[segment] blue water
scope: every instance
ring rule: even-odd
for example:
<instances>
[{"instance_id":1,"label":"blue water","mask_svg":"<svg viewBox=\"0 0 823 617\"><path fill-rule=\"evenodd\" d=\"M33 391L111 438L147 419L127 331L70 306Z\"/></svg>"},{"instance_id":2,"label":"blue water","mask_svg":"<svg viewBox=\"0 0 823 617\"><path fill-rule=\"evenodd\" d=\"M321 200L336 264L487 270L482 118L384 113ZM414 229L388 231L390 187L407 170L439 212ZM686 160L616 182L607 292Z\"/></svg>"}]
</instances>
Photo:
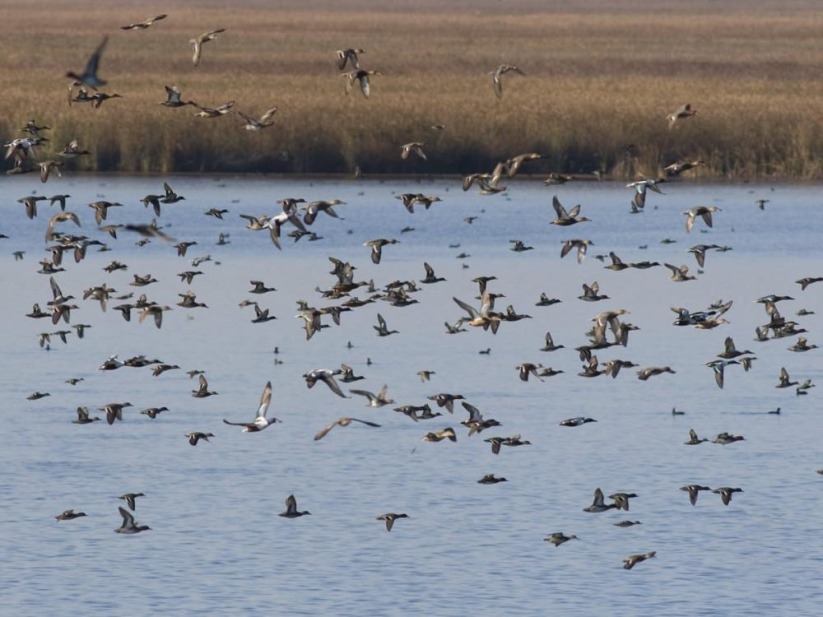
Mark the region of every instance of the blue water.
<instances>
[{"instance_id":1,"label":"blue water","mask_svg":"<svg viewBox=\"0 0 823 617\"><path fill-rule=\"evenodd\" d=\"M513 182L505 195L486 197L461 191L458 179L420 182L174 177L167 180L187 200L164 207L159 222L174 239L197 241L184 258L162 241L136 246L140 236L120 231L117 241L97 230L88 203L103 198L125 204L109 211L108 224L148 223L153 215L138 200L163 189L161 178L65 178L42 185L33 178L6 178L0 187L6 211L0 231L0 283L3 287L0 437L0 540L2 615L84 614L482 615L818 615L823 592L821 572L821 392L775 388L781 366L797 381L822 382L820 350L793 354L794 337L757 343L753 329L769 320L757 298L772 293L793 296L777 308L804 328L809 342L820 344L823 284L801 290L795 279L822 275L820 186L670 184L663 195L649 195L645 214L629 214L630 190L613 183L583 183L547 188L536 182ZM91 324L84 338L38 346L39 333L71 328L25 317L35 302L45 309L52 296L47 275L38 274L46 222L55 209L40 203L38 218L29 221L17 199L32 192L71 194L67 207L81 218L82 229L63 222L57 229L104 241L112 248L75 264L69 252L55 280L77 305L70 322ZM377 289L394 280L420 280L425 260L448 282L421 286L416 303L400 309L381 301L342 314L342 322L307 339L296 315L298 298L318 307L341 303L318 295L334 283L329 255L353 263L358 281L373 279ZM457 393L503 425L468 438L463 409L418 424L387 407L371 410L363 397L338 398L321 383L308 391L301 376L313 368L337 368L342 362L367 378L350 387L376 391L385 383L396 404L421 404L438 392ZM577 351L598 312L621 307L636 326L627 346L596 351L600 361L621 357L643 367L669 365L677 372L639 381L631 368L612 378L582 379ZM249 232L239 214L276 214L283 198L342 199L337 220L320 213L313 227L321 240L294 242L284 234L280 252L263 232ZM502 324L497 335L477 329L448 336L443 325L466 315L451 298L478 305L475 276L495 275L488 287L530 319ZM83 298L83 289L104 283L172 307L160 328ZM613 272L595 257L614 251L626 262L649 260L699 268L686 249L698 243L731 246L733 250L709 253L698 280L675 284L664 267ZM672 326L674 305L701 311L717 299L734 300L726 325L707 331ZM727 336L758 357L749 373L730 365L721 391L705 363L715 358ZM248 435L221 420L251 421L268 380L275 390L269 413L283 422ZM585 513L595 488L638 493L629 512ZM72 424L76 408L126 401L132 402L119 423ZM120 525L118 494L142 491L134 517L153 529L130 537L111 532ZM182 367L154 378L149 368L96 369L113 353L124 359L140 354ZM550 224L554 193L569 208L579 202L590 222L563 229ZM743 487L727 508L716 494L703 492L694 508L679 487L688 484ZM700 220L687 235L682 212L697 204L719 206L711 231ZM409 215L395 197L404 191L438 195L443 201ZM520 382L515 367L526 361L565 371L544 381ZM708 439L724 431L746 436L738 444L685 446L689 428ZM342 415L378 422L382 427L335 427L321 442L312 440L316 431ZM583 264L559 254L564 239L593 240ZM532 444L494 454L483 438L516 434ZM399 239L375 266L362 242L380 237ZM216 396L196 400L191 369L203 369ZM278 517L289 493L312 515L293 520ZM458 442L422 442L423 434L449 426L457 429ZM253 308L237 305L252 297L278 320L252 325ZM581 302L582 284L595 281L610 300ZM376 516L389 511L408 513L389 534ZM208 310L174 306L190 287ZM623 558L650 550L658 555L626 572ZM580 537L557 548L542 539L557 530ZM193 430L215 433L211 442L191 447L184 436ZM378 311L398 334L378 338L373 329ZM577 428L559 427L560 419L584 415L598 420ZM279 291L255 297L247 292L256 278ZM159 281L145 288L130 287L134 275L151 274ZM163 404L171 410L151 421L138 410ZM547 329L564 350L540 352ZM71 507L88 517L58 522L53 517ZM542 291L563 301L547 308L534 306ZM509 480L489 487L475 482L489 472ZM188 269L203 271L189 287L176 274ZM212 207L230 209L222 221L201 214ZM508 250L515 238L535 248L520 254ZM103 269L114 258L129 267L108 275ZM428 383L416 377L421 368L436 371ZM638 519L643 524L619 529L613 522ZM38 401L25 400L34 390L51 393ZM208 255L212 259L192 268L190 259ZM216 246L221 231L230 243ZM797 318L800 308L818 313Z\"/></svg>"}]
</instances>

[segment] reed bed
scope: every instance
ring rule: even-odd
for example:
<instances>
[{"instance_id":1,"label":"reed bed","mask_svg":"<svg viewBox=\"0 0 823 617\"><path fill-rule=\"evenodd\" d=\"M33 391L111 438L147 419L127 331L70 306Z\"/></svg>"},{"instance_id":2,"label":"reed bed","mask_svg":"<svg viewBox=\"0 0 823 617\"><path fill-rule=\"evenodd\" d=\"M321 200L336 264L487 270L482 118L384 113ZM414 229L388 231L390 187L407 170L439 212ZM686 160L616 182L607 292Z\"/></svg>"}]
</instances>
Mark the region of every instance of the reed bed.
<instances>
[{"instance_id":1,"label":"reed bed","mask_svg":"<svg viewBox=\"0 0 823 617\"><path fill-rule=\"evenodd\" d=\"M357 166L372 174L451 174L490 170L498 160L531 150L550 156L530 167L531 172L599 173L622 177L657 174L663 166L680 159L702 159L707 165L695 173L715 177L820 179L823 159L823 18L813 0L774 4L759 0L722 3L637 0L616 6L595 0L573 2L420 0L383 6L367 0L282 2L275 8L249 0L222 9L217 3L186 1L129 8L114 2L46 0L5 5L0 23L0 50L8 67L0 75L6 113L0 119L0 134L10 141L29 118L49 125L52 151L75 137L94 154L70 165L87 171L170 172L349 173ZM104 91L123 95L94 110L87 105L68 105L66 70L79 70L105 33L111 36L99 72L109 82ZM237 109L255 116L276 105L275 125L257 133L245 131L237 114L213 119L195 118L195 108L163 108L164 85L179 85L184 97L212 107L233 99ZM345 80L335 66L336 48L363 47L362 66L383 73L373 77L371 98L344 92ZM205 46L201 66L192 67L188 38L219 26L228 31ZM489 75L501 63L517 64L527 75L506 74L502 99L494 96ZM425 141L428 160L400 160L400 145L410 141ZM146 31L122 32L118 26L164 12L170 16ZM666 115L688 101L699 113L668 130Z\"/></svg>"}]
</instances>

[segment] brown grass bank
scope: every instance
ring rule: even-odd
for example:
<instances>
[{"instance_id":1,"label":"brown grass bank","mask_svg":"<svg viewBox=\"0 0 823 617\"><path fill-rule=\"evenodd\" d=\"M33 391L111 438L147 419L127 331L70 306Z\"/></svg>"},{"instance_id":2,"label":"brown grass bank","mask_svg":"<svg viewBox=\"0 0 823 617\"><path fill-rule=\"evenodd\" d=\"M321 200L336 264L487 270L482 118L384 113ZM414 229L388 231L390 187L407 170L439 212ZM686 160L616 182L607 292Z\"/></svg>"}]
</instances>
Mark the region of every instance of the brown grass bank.
<instances>
[{"instance_id":1,"label":"brown grass bank","mask_svg":"<svg viewBox=\"0 0 823 617\"><path fill-rule=\"evenodd\" d=\"M701 159L708 165L699 172L709 176L823 178L823 14L815 0L776 3L763 0L717 2L658 0L545 2L534 0L456 0L379 3L366 0L289 0L276 3L247 0L222 9L217 2L143 3L129 7L119 2L36 0L26 3L0 2L0 86L4 97L0 134L8 142L30 118L49 125L52 151L76 136L94 155L69 165L79 169L128 172L208 171L346 173L358 165L367 173L464 173L491 169L496 161L526 151L541 151L551 158L531 165L534 173L599 171L623 177L640 170L649 175L679 158ZM95 111L87 105L66 105L67 70L79 70L104 34L111 36L99 72L109 82L103 91L122 94ZM211 107L235 99L238 109L254 115L276 105L275 125L258 133L244 131L239 116L197 119L192 108L170 109L159 105L169 84L179 85L185 97ZM361 66L382 72L373 78L371 98L344 93L344 79L335 65L335 49L362 47ZM205 46L201 66L192 66L189 38L219 26L228 31ZM504 75L504 97L494 96L488 73L502 63L517 64L527 75ZM400 145L410 141L425 141L428 161L400 160ZM666 115L688 101L699 113L668 130ZM168 18L143 31L122 31L118 27L166 11Z\"/></svg>"}]
</instances>

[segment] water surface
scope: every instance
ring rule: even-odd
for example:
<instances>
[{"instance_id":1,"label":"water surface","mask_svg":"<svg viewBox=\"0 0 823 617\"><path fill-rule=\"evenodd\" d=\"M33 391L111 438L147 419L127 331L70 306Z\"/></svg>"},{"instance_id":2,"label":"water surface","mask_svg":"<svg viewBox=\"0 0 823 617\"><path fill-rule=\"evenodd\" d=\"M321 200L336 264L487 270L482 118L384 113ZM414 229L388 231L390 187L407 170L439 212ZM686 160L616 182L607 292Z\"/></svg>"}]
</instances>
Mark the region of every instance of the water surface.
<instances>
[{"instance_id":1,"label":"water surface","mask_svg":"<svg viewBox=\"0 0 823 617\"><path fill-rule=\"evenodd\" d=\"M137 247L138 235L120 232L116 241L97 230L88 203L101 198L125 204L111 209L107 223L148 223L154 214L139 203L145 194L162 192L162 178L89 178L33 183L31 178L6 179L0 283L4 290L0 385L6 407L0 418L3 507L0 511L1 580L7 614L228 614L234 612L289 614L632 614L641 615L818 614L821 597L820 434L819 393L775 388L781 366L796 380L821 381L820 352L790 353L795 337L755 343L753 329L769 320L757 298L774 292L795 298L777 306L819 343L823 284L801 291L795 280L821 273L819 186L671 184L648 200L645 214L629 215L630 190L612 182L551 187L516 181L505 196L484 197L461 191L457 180L381 182L179 177L167 179L187 200L164 207L159 222L174 239L196 241L184 258L163 241ZM85 337L38 347L39 333L72 328L26 317L33 304L52 300L48 276L37 273L49 206L29 221L15 200L33 191L70 194L68 209L82 217L82 232L111 246L75 265L69 252L56 280L77 306L70 324L90 323ZM421 286L416 303L399 309L381 301L342 315L342 321L307 340L296 312L298 298L318 307L341 303L317 294L333 285L329 255L356 265L356 279L384 284L422 279L424 260L447 282ZM353 386L376 391L385 383L397 404L420 404L437 392L455 392L503 425L468 438L463 410L416 424L388 407L370 410L361 396L341 400L320 383L309 391L301 375L314 368L336 368L344 362L367 378ZM677 372L639 381L631 368L614 378L580 378L579 347L598 312L621 307L636 326L627 346L597 351L601 361L620 357L645 366L668 365ZM344 221L320 215L312 228L322 239L293 241L285 235L279 252L264 232L249 232L239 214L276 214L285 197L344 200L336 209ZM451 298L479 305L474 276L495 275L489 287L529 319L502 325L497 335L477 329L448 336L443 325L466 315ZM172 307L160 329L83 298L83 289L104 283ZM687 248L700 243L733 247L709 254L698 280L674 284L666 267L610 272L596 256L615 251L626 263L647 260L698 268ZM672 326L674 305L701 311L720 298L735 301L723 326L707 331ZM715 358L727 336L758 357L749 373L731 365L721 391L705 363ZM266 380L275 390L270 412L283 422L253 435L221 422L251 420ZM77 405L95 408L114 401L133 403L119 424L72 425ZM629 512L585 513L595 488L638 493ZM118 494L141 491L135 518L153 529L133 537L111 533L120 523ZM96 369L113 353L124 359L141 353L182 367L154 378L149 368ZM712 493L703 493L694 508L679 487L690 483L744 488L727 508ZM564 229L551 225L553 193L569 208L578 203L591 222ZM250 280L261 280L279 291L254 298L278 320L251 324ZM687 235L681 211L698 204L719 206L711 231L701 222ZM395 197L404 191L438 195L443 201L409 215ZM745 435L745 442L684 447L690 427L709 439L722 431ZM382 428L338 427L320 442L311 437L340 415L378 421ZM565 371L551 379L520 381L515 367L526 361ZM582 264L559 255L563 240L581 237L595 242ZM532 444L493 455L483 438L516 434ZM216 397L192 399L191 369L205 370ZM399 239L375 266L362 242L379 237ZM312 515L291 521L277 516L291 493ZM457 428L458 443L420 441L426 431ZM597 281L608 301L580 302L581 284ZM187 310L174 305L189 287L210 308ZM408 513L389 534L375 516L388 511ZM649 550L658 556L625 572L622 558ZM191 447L183 435L194 430L214 432L213 442ZM556 549L542 539L556 530L580 537ZM598 420L578 428L559 428L558 421L581 414ZM378 311L398 334L378 338L373 329ZM88 517L59 523L53 517L68 507L86 512ZM134 275L151 273L159 282L143 288L130 287ZM138 410L163 404L171 410L151 421ZM475 481L492 471L509 482L484 487ZM547 329L564 350L540 352ZM534 306L542 291L563 301L547 308ZM192 268L203 271L188 287L176 274ZM513 238L535 248L520 254L508 250ZM223 221L202 214L211 207L229 209ZM129 268L108 274L103 269L114 258ZM623 530L612 524L626 518L643 523ZM436 371L430 382L420 383L420 369ZM51 393L39 401L25 400L35 390ZM212 258L193 268L189 260L208 255ZM797 318L799 308L819 313Z\"/></svg>"}]
</instances>

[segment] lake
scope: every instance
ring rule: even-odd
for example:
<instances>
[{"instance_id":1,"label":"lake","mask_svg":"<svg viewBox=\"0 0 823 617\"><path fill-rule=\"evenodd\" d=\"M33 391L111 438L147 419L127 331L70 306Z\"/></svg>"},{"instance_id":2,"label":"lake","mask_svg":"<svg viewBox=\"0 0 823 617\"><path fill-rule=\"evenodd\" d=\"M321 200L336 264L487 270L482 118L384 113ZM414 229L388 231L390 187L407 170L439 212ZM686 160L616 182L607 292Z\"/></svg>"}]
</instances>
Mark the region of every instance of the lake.
<instances>
[{"instance_id":1,"label":"lake","mask_svg":"<svg viewBox=\"0 0 823 617\"><path fill-rule=\"evenodd\" d=\"M0 228L3 356L0 473L3 614L156 615L160 614L463 615L817 615L823 596L821 515L820 391L776 387L782 366L796 382L821 382L820 350L790 352L798 336L755 341L755 328L770 321L759 298L773 293L793 297L775 305L784 318L797 321L810 345L820 343L823 284L800 290L799 278L823 276L822 213L819 185L666 183L662 195L649 193L644 213L630 214L631 190L611 181L547 187L536 181L511 181L506 194L487 196L461 190L459 179L361 181L231 177L66 177L41 184L34 178L5 178L0 186L7 213ZM26 317L35 302L48 311L50 276L38 273L48 218L59 209L41 201L32 221L16 200L34 192L47 196L64 192L82 227L63 221L56 229L105 242L110 252L91 245L79 264L66 252L56 283L75 305L70 324ZM355 265L355 281L373 281L378 292L393 281L420 281L427 261L445 282L420 285L408 307L379 300L343 314L307 340L297 301L321 308L344 303L318 294L335 284L330 256ZM283 198L340 199L336 219L321 213L310 228L320 239L293 241L285 224L279 251L265 232L250 231L240 215L277 215ZM612 377L581 378L578 351L599 312L621 309L637 328L623 345L595 350L600 362L620 358L637 364ZM139 202L148 193L162 194L165 180L186 200L163 206L158 223L174 241L135 245L143 236L120 229L117 240L98 230L89 203L102 199L124 204L110 209L105 224L148 224L155 214ZM449 335L443 325L468 316L452 298L479 308L478 276L494 276L495 311L509 306L531 318ZM385 384L394 403L375 410L362 396L338 397L321 382L308 390L303 374L343 363L366 379L340 386L376 392ZM426 398L437 393L455 393L501 424L469 437L460 403L451 415ZM675 306L703 312L718 299L734 303L714 330L673 326ZM721 390L706 363L716 359L728 337L757 358L749 371L730 364ZM269 413L282 421L261 432L246 433L221 421L251 422L267 380L274 389ZM134 309L128 323L114 307L142 294L169 307L160 329ZM584 513L596 489L636 493L627 512ZM673 282L668 268L608 270L610 250L627 262L685 263L696 280ZM110 355L124 360L141 354L180 367L153 377L151 367L97 370ZM133 516L151 531L120 535L119 494L142 491ZM122 422L74 425L78 405L105 419L101 406L128 400ZM577 203L591 221L568 227L552 226L554 194L569 209ZM727 507L716 493L703 492L694 507L680 486L742 487ZM696 205L717 206L711 230L699 219L687 234L683 212ZM133 298L102 305L82 292L103 283ZM746 437L737 443L683 446L692 427L702 439L726 432ZM416 423L392 408L426 403L444 415ZM554 377L521 381L516 368L526 362L564 371ZM409 214L396 196L408 191L443 200ZM593 241L582 264L559 251L569 238ZM493 453L485 438L515 435L531 443ZM338 426L318 442L312 436L343 415L381 424ZM397 238L374 265L363 241ZM701 273L688 249L698 243L732 248L708 251ZM193 398L198 383L189 370L204 370L215 396ZM423 442L425 433L454 427L458 441ZM607 300L583 302L582 285L597 281ZM280 518L288 494L311 516ZM626 572L622 559L651 550L657 555ZM635 371L656 365L674 370L641 382ZM208 309L175 306L190 288ZM554 531L579 536L557 548L543 540ZM278 319L255 324L251 298ZM407 513L390 531L376 517L387 512ZM195 430L215 435L193 448L184 436ZM572 429L557 423L579 415L597 420ZM252 295L250 280L260 280L278 291ZM378 312L396 335L376 336ZM54 520L66 508L87 513L77 520ZM563 349L541 352L547 330ZM476 481L492 472L508 481L487 486ZM146 287L131 287L135 274L158 279ZM562 302L536 307L541 292ZM167 406L153 421L139 410ZM513 253L511 240L521 240L533 249ZM201 270L189 286L177 273ZM203 213L211 208L228 209L221 220ZM178 257L175 242L197 242ZM71 326L90 324L81 340ZM114 259L128 269L103 271ZM621 529L621 519L643 523ZM50 396L27 401L36 390ZM363 286L351 295L369 297Z\"/></svg>"}]
</instances>

